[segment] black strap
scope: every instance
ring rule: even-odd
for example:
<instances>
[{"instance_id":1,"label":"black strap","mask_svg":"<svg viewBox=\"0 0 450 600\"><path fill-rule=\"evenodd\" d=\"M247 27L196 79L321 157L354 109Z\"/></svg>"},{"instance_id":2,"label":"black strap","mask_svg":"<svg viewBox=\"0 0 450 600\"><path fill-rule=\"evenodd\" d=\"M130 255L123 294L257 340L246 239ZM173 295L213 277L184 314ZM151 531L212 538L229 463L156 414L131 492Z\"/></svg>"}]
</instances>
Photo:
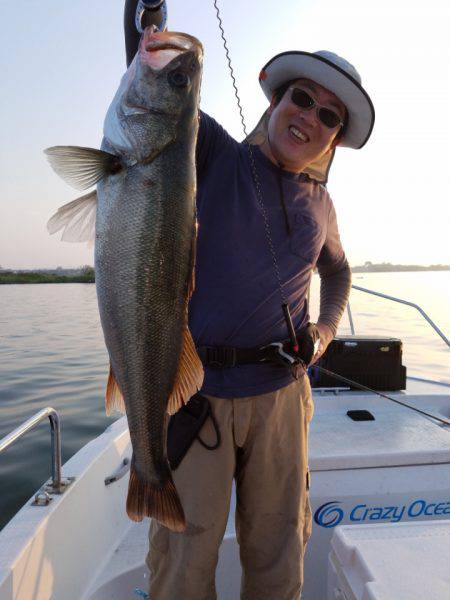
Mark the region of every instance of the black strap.
<instances>
[{"instance_id":1,"label":"black strap","mask_svg":"<svg viewBox=\"0 0 450 600\"><path fill-rule=\"evenodd\" d=\"M216 368L227 368L245 364L252 364L267 360L272 356L273 351L263 348L245 348L225 347L203 346L197 348L197 352L204 366Z\"/></svg>"},{"instance_id":2,"label":"black strap","mask_svg":"<svg viewBox=\"0 0 450 600\"><path fill-rule=\"evenodd\" d=\"M207 444L201 439L199 434L197 435L197 439L203 447L209 450L213 450L217 449L220 445L221 441L221 436L219 427L216 419L212 411L210 403L208 406L208 416L210 417L214 427L216 435L216 443L212 445Z\"/></svg>"},{"instance_id":3,"label":"black strap","mask_svg":"<svg viewBox=\"0 0 450 600\"><path fill-rule=\"evenodd\" d=\"M308 323L295 332L298 348L293 352L291 340L284 340L280 342L273 342L263 346L251 348L204 346L197 347L197 352L204 366L214 368L229 368L239 365L254 364L265 362L283 364L289 367L301 365L305 368L310 364L316 350L315 345L320 338L317 326L313 323Z\"/></svg>"},{"instance_id":4,"label":"black strap","mask_svg":"<svg viewBox=\"0 0 450 600\"><path fill-rule=\"evenodd\" d=\"M175 414L170 417L167 436L167 454L171 469L175 470L179 465L195 440L198 440L200 444L209 450L214 450L221 444L221 437L218 424L214 416L209 400L197 392L190 400L187 404L182 406ZM199 436L201 430L209 416L211 419L216 433L217 441L211 446L205 443Z\"/></svg>"}]
</instances>

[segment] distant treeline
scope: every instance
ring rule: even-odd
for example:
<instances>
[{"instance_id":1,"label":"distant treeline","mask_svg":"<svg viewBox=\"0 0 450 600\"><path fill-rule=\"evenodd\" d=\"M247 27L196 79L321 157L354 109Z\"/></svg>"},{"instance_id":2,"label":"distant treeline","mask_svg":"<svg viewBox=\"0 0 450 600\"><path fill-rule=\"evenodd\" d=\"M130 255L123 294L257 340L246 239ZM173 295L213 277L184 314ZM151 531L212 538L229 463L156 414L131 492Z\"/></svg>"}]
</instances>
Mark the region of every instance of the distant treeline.
<instances>
[{"instance_id":1,"label":"distant treeline","mask_svg":"<svg viewBox=\"0 0 450 600\"><path fill-rule=\"evenodd\" d=\"M442 265L440 264L427 266L419 265L406 265L386 263L377 264L367 261L364 265L351 267L351 271L356 273L361 272L395 272L404 271L402 272L411 271L446 271L450 270L450 265Z\"/></svg>"},{"instance_id":2,"label":"distant treeline","mask_svg":"<svg viewBox=\"0 0 450 600\"><path fill-rule=\"evenodd\" d=\"M47 271L24 271L2 270L0 272L0 284L19 284L42 283L95 283L95 275L94 268L87 265L72 275L65 275Z\"/></svg>"},{"instance_id":3,"label":"distant treeline","mask_svg":"<svg viewBox=\"0 0 450 600\"><path fill-rule=\"evenodd\" d=\"M26 270L10 270L0 269L0 284L59 283L95 283L95 272L93 267L87 265L81 268L76 269L34 270L24 271ZM400 265L388 263L375 264L367 261L364 265L351 267L353 273L379 272L436 271L450 271L450 265L432 265L428 266L418 265Z\"/></svg>"}]
</instances>

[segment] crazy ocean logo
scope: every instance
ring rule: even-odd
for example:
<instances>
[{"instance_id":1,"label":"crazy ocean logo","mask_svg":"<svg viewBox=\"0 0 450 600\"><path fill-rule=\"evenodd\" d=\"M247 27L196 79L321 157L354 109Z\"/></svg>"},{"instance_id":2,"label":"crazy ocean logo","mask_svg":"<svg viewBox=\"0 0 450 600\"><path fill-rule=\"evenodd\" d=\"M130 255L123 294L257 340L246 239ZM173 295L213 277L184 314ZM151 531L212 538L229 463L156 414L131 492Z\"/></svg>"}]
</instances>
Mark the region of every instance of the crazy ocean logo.
<instances>
[{"instance_id":1,"label":"crazy ocean logo","mask_svg":"<svg viewBox=\"0 0 450 600\"><path fill-rule=\"evenodd\" d=\"M328 502L317 509L314 515L314 521L319 525L326 528L330 528L335 526L339 524L344 517L344 511L338 506L341 502L336 501Z\"/></svg>"},{"instance_id":2,"label":"crazy ocean logo","mask_svg":"<svg viewBox=\"0 0 450 600\"><path fill-rule=\"evenodd\" d=\"M391 522L398 522L403 519L409 518L413 519L419 517L433 517L445 515L450 515L450 502L429 503L422 499L413 500L409 505L393 506L369 506L366 504L356 504L346 515L340 501L334 501L328 502L320 506L314 513L314 519L315 523L324 528L331 528L337 526L347 515L350 522L357 523L378 521Z\"/></svg>"}]
</instances>

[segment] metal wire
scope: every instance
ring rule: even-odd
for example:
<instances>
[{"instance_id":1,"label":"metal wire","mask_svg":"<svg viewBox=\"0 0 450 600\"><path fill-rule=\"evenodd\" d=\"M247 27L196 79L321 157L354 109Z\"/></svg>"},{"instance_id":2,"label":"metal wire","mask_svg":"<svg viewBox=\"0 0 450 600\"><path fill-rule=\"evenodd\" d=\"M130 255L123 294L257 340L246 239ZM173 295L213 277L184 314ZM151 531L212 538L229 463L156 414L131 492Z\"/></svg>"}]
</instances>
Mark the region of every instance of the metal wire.
<instances>
[{"instance_id":1,"label":"metal wire","mask_svg":"<svg viewBox=\"0 0 450 600\"><path fill-rule=\"evenodd\" d=\"M262 191L254 157L251 144L248 144L251 165L254 183L257 191L257 198L261 212L263 216L266 236L267 241L272 258L273 265L279 288L282 306L284 304L289 305L285 296L277 259L275 250L272 239L268 217L263 200Z\"/></svg>"},{"instance_id":2,"label":"metal wire","mask_svg":"<svg viewBox=\"0 0 450 600\"><path fill-rule=\"evenodd\" d=\"M263 218L266 237L272 259L274 269L280 293L281 303L288 305L285 295L275 250L272 238L269 221L266 209L264 204L262 191L252 147L251 143L247 143L249 154L253 181L255 186L257 199ZM245 137L247 137L247 131L241 103L235 77L224 29L222 19L220 15L220 11L216 0L213 3L215 8L219 26L233 85Z\"/></svg>"},{"instance_id":3,"label":"metal wire","mask_svg":"<svg viewBox=\"0 0 450 600\"><path fill-rule=\"evenodd\" d=\"M235 77L227 42L225 36L225 32L223 27L223 23L221 18L219 8L216 0L213 3L215 8L219 26L228 64L233 85L238 106L242 124L243 130L246 138L247 136L247 132L242 108Z\"/></svg>"}]
</instances>

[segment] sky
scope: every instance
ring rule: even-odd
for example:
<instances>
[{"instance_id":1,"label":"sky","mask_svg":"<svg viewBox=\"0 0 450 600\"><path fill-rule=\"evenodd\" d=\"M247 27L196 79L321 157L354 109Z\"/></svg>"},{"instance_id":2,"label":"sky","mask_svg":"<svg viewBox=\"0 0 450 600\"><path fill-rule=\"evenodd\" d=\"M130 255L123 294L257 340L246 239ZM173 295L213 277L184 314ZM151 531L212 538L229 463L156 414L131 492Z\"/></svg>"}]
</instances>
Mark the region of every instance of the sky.
<instances>
[{"instance_id":1,"label":"sky","mask_svg":"<svg viewBox=\"0 0 450 600\"><path fill-rule=\"evenodd\" d=\"M273 55L288 50L332 50L355 65L376 108L376 121L372 137L362 150L338 148L329 179L328 188L335 204L342 241L351 266L369 261L409 264L450 264L450 193L448 187L450 124L450 50L449 40L450 4L445 0L377 0L282 0L218 0L223 20L248 130L255 124L268 103L258 85L258 71ZM93 249L83 244L66 243L47 233L46 222L59 206L81 195L53 174L42 151L52 145L100 146L104 117L126 67L123 34L123 0L26 0L22 2L0 0L1 137L0 152L0 266L9 269L72 267L93 263ZM201 40L205 50L201 106L240 141L243 133L212 0L168 0L169 29L188 32Z\"/></svg>"}]
</instances>

